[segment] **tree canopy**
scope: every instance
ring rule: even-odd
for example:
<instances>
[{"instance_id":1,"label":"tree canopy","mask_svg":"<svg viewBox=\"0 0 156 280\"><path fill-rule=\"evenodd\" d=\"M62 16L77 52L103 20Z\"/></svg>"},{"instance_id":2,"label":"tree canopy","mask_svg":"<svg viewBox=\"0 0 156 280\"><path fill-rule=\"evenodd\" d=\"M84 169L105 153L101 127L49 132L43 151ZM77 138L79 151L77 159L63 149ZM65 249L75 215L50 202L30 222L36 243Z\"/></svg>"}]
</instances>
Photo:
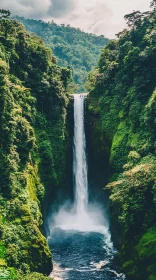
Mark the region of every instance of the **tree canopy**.
<instances>
[{"instance_id":1,"label":"tree canopy","mask_svg":"<svg viewBox=\"0 0 156 280\"><path fill-rule=\"evenodd\" d=\"M10 12L1 10L0 15L0 243L0 279L10 280L25 279L48 279L39 273L31 273L32 271L41 272L45 274L50 274L52 266L52 259L50 250L45 237L41 234L41 229L43 221L42 217L41 208L44 198L46 194L52 192L54 197L54 189L65 185L66 155L67 144L66 137L66 109L68 102L67 86L71 79L71 72L69 68L62 68L57 65L57 60L50 50L45 44L42 39L33 34L26 32L23 25L15 19L9 20Z\"/></svg>"},{"instance_id":2,"label":"tree canopy","mask_svg":"<svg viewBox=\"0 0 156 280\"><path fill-rule=\"evenodd\" d=\"M94 120L98 119L97 132L102 131L98 139L106 139L103 145L109 157L109 168L111 175L110 182L107 186L111 193L110 202L113 228L119 228L120 242L119 250L120 252L118 259L120 265L129 278L135 280L147 280L156 279L156 256L155 252L156 236L156 145L156 34L156 24L155 1L151 4L152 10L144 13L137 11L125 16L128 27L118 34L116 40L111 40L102 51L98 66L94 72L91 72L88 78L87 85L90 90L88 101L90 114L94 116Z\"/></svg>"},{"instance_id":3,"label":"tree canopy","mask_svg":"<svg viewBox=\"0 0 156 280\"><path fill-rule=\"evenodd\" d=\"M90 34L83 32L79 29L74 28L69 25L65 26L64 24L58 25L52 21L48 23L44 22L40 20L26 19L22 17L16 17L19 21L23 23L28 31L35 33L43 39L46 43L52 50L54 54L58 59L58 64L61 66L68 67L72 70L74 82L77 86L77 91L81 92L85 90L84 85L86 81L88 73L91 69L97 65L99 57L101 50L108 41L108 39L103 36L98 36Z\"/></svg>"}]
</instances>

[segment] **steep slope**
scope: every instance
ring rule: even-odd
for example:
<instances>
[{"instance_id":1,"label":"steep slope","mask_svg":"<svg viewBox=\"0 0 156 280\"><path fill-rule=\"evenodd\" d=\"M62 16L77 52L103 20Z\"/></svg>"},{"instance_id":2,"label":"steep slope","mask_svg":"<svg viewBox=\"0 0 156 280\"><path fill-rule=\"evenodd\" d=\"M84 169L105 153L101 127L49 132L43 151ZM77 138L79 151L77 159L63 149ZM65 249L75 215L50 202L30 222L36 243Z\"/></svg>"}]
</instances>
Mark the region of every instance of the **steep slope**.
<instances>
[{"instance_id":1,"label":"steep slope","mask_svg":"<svg viewBox=\"0 0 156 280\"><path fill-rule=\"evenodd\" d=\"M90 73L87 85L91 92L88 101L88 108L90 116L89 120L93 153L97 159L101 163L105 154L109 161L109 168L111 175L110 182L107 186L110 192L110 205L112 220L112 229L116 245L119 249L118 261L129 278L127 279L144 280L152 280L156 279L156 199L156 158L155 154L156 126L155 120L156 106L156 81L155 77L156 69L156 37L155 2L153 1L154 11L145 13L135 12L129 15L125 16L129 28L118 34L118 39L109 42L102 52L98 67L95 72ZM103 161L103 167L108 163Z\"/></svg>"},{"instance_id":2,"label":"steep slope","mask_svg":"<svg viewBox=\"0 0 156 280\"><path fill-rule=\"evenodd\" d=\"M58 58L58 62L60 66L68 66L72 69L74 81L77 86L73 85L75 89L81 92L85 91L84 85L86 81L88 72L95 66L96 66L99 59L100 54L101 50L108 41L108 39L103 36L97 36L92 34L88 34L78 29L73 28L70 26L60 25L60 26L52 22L47 23L40 20L26 19L22 17L17 17L18 20L24 24L27 30L35 33L43 39L46 43L52 50L55 56Z\"/></svg>"},{"instance_id":3,"label":"steep slope","mask_svg":"<svg viewBox=\"0 0 156 280\"><path fill-rule=\"evenodd\" d=\"M47 195L54 195L56 191L66 184L65 176L68 140L66 128L66 110L68 102L68 97L66 91L67 84L71 74L68 69L58 67L56 63L56 58L52 55L51 50L47 48L40 38L27 33L22 24L15 19L11 21L9 18L10 12L1 10L0 15L0 128L0 211L0 279L48 279L38 273L49 274L52 269L52 257L46 239L42 233L42 228L43 220L42 215L43 201Z\"/></svg>"}]
</instances>

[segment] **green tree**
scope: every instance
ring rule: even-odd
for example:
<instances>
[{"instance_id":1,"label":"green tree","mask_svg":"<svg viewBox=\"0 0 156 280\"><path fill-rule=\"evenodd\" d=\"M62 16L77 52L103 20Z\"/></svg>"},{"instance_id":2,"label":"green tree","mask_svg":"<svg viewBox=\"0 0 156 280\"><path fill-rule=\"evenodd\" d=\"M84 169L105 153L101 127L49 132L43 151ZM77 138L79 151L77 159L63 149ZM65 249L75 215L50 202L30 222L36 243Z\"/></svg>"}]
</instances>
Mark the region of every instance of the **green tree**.
<instances>
[{"instance_id":1,"label":"green tree","mask_svg":"<svg viewBox=\"0 0 156 280\"><path fill-rule=\"evenodd\" d=\"M103 36L97 36L92 34L88 34L83 32L79 29L72 28L70 25L64 26L66 25L58 25L52 21L48 23L42 21L32 20L27 19L20 17L16 18L23 23L28 31L35 33L41 37L52 50L54 54L58 58L58 62L60 66L65 67L69 66L72 71L72 75L74 80L74 82L78 86L74 89L80 92L85 91L84 85L87 79L88 72L97 65L98 59L102 48L109 40Z\"/></svg>"},{"instance_id":2,"label":"green tree","mask_svg":"<svg viewBox=\"0 0 156 280\"><path fill-rule=\"evenodd\" d=\"M0 9L0 19L9 19L11 14L9 10Z\"/></svg>"}]
</instances>

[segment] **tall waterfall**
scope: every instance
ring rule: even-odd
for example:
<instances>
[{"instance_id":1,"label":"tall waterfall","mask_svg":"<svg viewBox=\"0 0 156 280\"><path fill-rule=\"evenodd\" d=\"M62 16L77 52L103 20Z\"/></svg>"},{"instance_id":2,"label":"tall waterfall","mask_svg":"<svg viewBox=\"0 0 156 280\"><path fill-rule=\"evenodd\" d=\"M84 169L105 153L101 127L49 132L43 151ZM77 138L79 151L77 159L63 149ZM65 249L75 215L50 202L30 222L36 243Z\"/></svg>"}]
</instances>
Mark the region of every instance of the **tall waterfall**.
<instances>
[{"instance_id":1,"label":"tall waterfall","mask_svg":"<svg viewBox=\"0 0 156 280\"><path fill-rule=\"evenodd\" d=\"M74 129L73 150L73 177L75 196L75 203L76 211L77 213L84 212L87 210L88 198L88 184L87 171L86 150L86 141L85 137L84 120L84 101L85 95L74 94Z\"/></svg>"},{"instance_id":2,"label":"tall waterfall","mask_svg":"<svg viewBox=\"0 0 156 280\"><path fill-rule=\"evenodd\" d=\"M87 94L74 94L74 126L73 149L73 174L74 196L74 203L67 202L60 207L59 211L52 216L52 223L56 226L61 228L65 230L76 230L86 232L101 232L105 234L110 242L110 235L108 231L108 222L106 216L105 216L103 207L97 202L89 202L88 197L88 180L87 176L88 170L86 156L86 140L85 136L84 113L84 101Z\"/></svg>"}]
</instances>

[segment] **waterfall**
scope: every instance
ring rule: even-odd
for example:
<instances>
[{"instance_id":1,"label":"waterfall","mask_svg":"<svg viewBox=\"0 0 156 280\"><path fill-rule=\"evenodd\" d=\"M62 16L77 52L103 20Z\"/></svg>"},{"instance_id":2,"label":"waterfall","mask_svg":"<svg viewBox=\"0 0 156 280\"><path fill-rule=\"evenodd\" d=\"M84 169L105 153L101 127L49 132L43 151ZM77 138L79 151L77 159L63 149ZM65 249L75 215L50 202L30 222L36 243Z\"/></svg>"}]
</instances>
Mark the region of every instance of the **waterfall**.
<instances>
[{"instance_id":1,"label":"waterfall","mask_svg":"<svg viewBox=\"0 0 156 280\"><path fill-rule=\"evenodd\" d=\"M88 199L88 170L86 156L86 139L85 135L84 114L84 101L87 94L83 93L84 94L76 94L72 95L72 99L74 96L74 125L73 148L73 176L74 198L74 203L67 202L60 207L59 211L52 216L52 223L49 218L49 223L55 225L55 226L65 230L74 230L86 232L102 232L108 239L108 243L110 243L111 245L110 238L108 221L103 208L99 203L95 201L91 203Z\"/></svg>"},{"instance_id":2,"label":"waterfall","mask_svg":"<svg viewBox=\"0 0 156 280\"><path fill-rule=\"evenodd\" d=\"M75 195L75 201L74 201L77 214L78 213L82 213L86 211L87 210L88 198L88 184L87 171L86 150L85 128L84 127L84 103L85 95L75 94L74 97L74 128L73 149L73 179Z\"/></svg>"}]
</instances>

